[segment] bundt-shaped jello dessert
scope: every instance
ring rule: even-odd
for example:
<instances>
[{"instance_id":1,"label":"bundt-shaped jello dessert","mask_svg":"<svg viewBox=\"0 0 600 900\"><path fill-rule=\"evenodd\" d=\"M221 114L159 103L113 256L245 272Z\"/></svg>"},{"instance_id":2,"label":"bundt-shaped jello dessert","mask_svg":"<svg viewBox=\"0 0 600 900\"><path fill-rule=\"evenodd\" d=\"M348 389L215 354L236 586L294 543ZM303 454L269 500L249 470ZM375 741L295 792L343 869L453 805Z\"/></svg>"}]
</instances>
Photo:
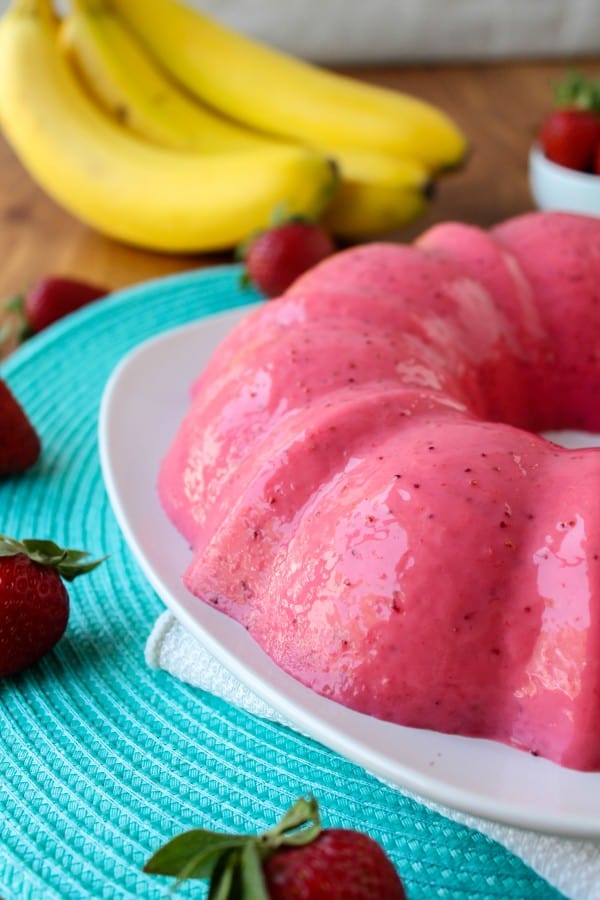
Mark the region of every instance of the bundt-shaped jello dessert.
<instances>
[{"instance_id":1,"label":"bundt-shaped jello dessert","mask_svg":"<svg viewBox=\"0 0 600 900\"><path fill-rule=\"evenodd\" d=\"M376 243L342 251L301 277L285 295L251 312L225 340L194 385L190 409L159 472L159 490L164 509L195 551L184 584L199 598L238 620L280 667L312 689L355 710L399 724L497 740L583 771L600 769L600 449L564 449L537 435L542 430L572 428L600 432L600 220L561 213L533 213L510 220L488 231L456 223L437 225L411 246Z\"/></svg>"}]
</instances>

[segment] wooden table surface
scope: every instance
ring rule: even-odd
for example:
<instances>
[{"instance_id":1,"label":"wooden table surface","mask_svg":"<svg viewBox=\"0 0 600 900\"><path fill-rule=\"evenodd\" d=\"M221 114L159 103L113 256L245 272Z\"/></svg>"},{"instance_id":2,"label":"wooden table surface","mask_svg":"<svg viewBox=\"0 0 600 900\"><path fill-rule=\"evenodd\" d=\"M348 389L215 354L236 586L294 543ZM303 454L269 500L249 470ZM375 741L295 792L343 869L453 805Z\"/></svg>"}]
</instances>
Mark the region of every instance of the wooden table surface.
<instances>
[{"instance_id":1,"label":"wooden table surface","mask_svg":"<svg viewBox=\"0 0 600 900\"><path fill-rule=\"evenodd\" d=\"M532 208L527 179L527 151L541 118L551 105L553 84L571 67L598 78L600 67L599 59L520 62L477 65L386 67L343 70L354 77L411 93L443 107L464 130L470 143L470 155L463 169L439 181L436 195L426 216L391 238L407 242L434 222L454 219L485 226ZM1 137L0 140L0 299L25 290L39 277L51 274L69 275L104 284L114 289L150 278L231 259L230 255L176 256L147 252L120 244L94 232L57 206L34 183ZM0 347L0 359L13 349L10 339Z\"/></svg>"}]
</instances>

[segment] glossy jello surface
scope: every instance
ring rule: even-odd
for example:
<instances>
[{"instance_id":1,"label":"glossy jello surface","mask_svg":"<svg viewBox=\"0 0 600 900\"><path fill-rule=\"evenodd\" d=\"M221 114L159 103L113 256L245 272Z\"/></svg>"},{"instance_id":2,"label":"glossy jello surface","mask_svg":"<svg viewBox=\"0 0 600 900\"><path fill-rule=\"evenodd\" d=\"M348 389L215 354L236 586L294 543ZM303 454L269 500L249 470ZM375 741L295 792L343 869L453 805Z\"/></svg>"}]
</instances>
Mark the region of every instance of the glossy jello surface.
<instances>
[{"instance_id":1,"label":"glossy jello surface","mask_svg":"<svg viewBox=\"0 0 600 900\"><path fill-rule=\"evenodd\" d=\"M498 740L578 769L600 769L600 450L564 450L534 434L541 429L573 427L600 431L600 221L565 214L536 213L507 222L489 232L454 223L434 227L412 247L376 243L341 252L300 278L287 294L252 313L229 335L192 388L190 407L158 474L162 506L195 551L184 582L195 595L239 621L282 668L314 690L356 710L397 723Z\"/></svg>"}]
</instances>

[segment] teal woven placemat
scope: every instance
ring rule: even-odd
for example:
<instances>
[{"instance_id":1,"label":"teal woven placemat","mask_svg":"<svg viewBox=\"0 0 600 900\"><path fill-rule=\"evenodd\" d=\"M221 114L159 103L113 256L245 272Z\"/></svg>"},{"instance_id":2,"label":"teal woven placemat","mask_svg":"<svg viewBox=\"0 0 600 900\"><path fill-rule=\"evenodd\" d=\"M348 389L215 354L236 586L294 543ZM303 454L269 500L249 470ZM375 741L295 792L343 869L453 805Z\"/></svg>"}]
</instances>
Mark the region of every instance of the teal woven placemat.
<instances>
[{"instance_id":1,"label":"teal woven placemat","mask_svg":"<svg viewBox=\"0 0 600 900\"><path fill-rule=\"evenodd\" d=\"M401 873L411 900L419 898L519 898L552 900L560 896L509 852L481 834L447 820L385 786L345 759L296 733L254 717L144 665L144 644L162 605L144 579L119 532L103 486L97 451L97 416L104 385L116 363L135 345L159 332L232 306L256 301L255 293L239 288L239 268L233 266L172 277L131 288L69 317L24 345L0 370L27 410L42 437L43 453L39 464L25 476L0 483L0 531L19 537L40 536L111 557L102 567L71 585L72 609L68 630L56 649L28 672L0 683L0 898L9 899L164 897L169 881L142 875L140 867L158 845L182 829L200 827L247 831L268 828L301 793L316 793L327 825L364 829L383 845ZM180 896L205 897L205 889L198 882L181 887Z\"/></svg>"}]
</instances>

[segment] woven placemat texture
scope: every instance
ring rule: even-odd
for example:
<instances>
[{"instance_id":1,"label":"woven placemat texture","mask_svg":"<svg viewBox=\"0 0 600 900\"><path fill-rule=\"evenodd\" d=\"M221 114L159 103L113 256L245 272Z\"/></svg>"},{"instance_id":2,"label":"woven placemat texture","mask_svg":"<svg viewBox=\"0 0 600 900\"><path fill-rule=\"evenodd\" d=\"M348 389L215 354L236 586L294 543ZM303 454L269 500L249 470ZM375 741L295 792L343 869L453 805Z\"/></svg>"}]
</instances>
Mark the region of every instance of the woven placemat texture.
<instances>
[{"instance_id":1,"label":"woven placemat texture","mask_svg":"<svg viewBox=\"0 0 600 900\"><path fill-rule=\"evenodd\" d=\"M103 388L116 363L138 343L164 330L258 298L251 290L240 288L237 265L158 280L123 291L73 315L27 342L0 370L25 407L43 439L43 454L37 466L24 476L0 482L0 531L19 537L45 537L110 558L98 569L69 586L72 606L68 630L54 651L25 673L0 683L0 895L4 900L86 898L164 897L169 880L143 875L141 865L162 842L185 828L200 827L249 831L270 827L298 795L313 792L320 799L325 824L364 829L382 844L402 874L410 898L519 898L552 900L560 896L513 855L483 835L452 822L387 787L347 760L286 728L255 717L145 665L144 644L162 605L142 575L119 532L103 485L97 449L97 418ZM180 896L205 897L205 888L194 882L179 889Z\"/></svg>"}]
</instances>

